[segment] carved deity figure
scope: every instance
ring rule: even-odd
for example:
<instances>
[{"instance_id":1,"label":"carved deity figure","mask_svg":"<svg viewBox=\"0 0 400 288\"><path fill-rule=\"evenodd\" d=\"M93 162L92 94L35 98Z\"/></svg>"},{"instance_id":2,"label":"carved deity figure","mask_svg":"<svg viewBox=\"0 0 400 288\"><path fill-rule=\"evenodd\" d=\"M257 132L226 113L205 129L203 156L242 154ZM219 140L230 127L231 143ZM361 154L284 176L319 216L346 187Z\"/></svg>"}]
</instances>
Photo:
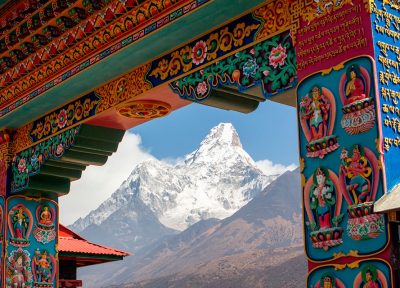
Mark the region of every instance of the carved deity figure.
<instances>
[{"instance_id":1,"label":"carved deity figure","mask_svg":"<svg viewBox=\"0 0 400 288\"><path fill-rule=\"evenodd\" d=\"M342 281L333 274L329 273L324 273L326 274L323 274L318 282L317 282L315 286L311 286L311 288L345 288L345 286Z\"/></svg>"},{"instance_id":2,"label":"carved deity figure","mask_svg":"<svg viewBox=\"0 0 400 288\"><path fill-rule=\"evenodd\" d=\"M311 188L310 198L310 206L316 215L316 223L319 229L327 229L332 227L331 219L332 211L336 202L334 192L334 186L328 175L328 171L322 168L318 168L314 174L314 182Z\"/></svg>"},{"instance_id":3,"label":"carved deity figure","mask_svg":"<svg viewBox=\"0 0 400 288\"><path fill-rule=\"evenodd\" d=\"M346 188L351 194L353 198L355 204L357 204L371 201L371 183L369 178L372 173L372 168L369 166L368 161L364 154L359 145L352 145L352 154L349 158L348 152L344 147L341 154L341 173L349 180L346 184Z\"/></svg>"},{"instance_id":4,"label":"carved deity figure","mask_svg":"<svg viewBox=\"0 0 400 288\"><path fill-rule=\"evenodd\" d=\"M26 214L23 209L23 207L19 207L13 214L12 219L14 232L15 234L15 238L19 239L23 239L27 240L27 239L26 235L29 223L29 218Z\"/></svg>"},{"instance_id":5,"label":"carved deity figure","mask_svg":"<svg viewBox=\"0 0 400 288\"><path fill-rule=\"evenodd\" d=\"M48 206L44 206L40 214L40 216L39 223L48 226L53 224L52 217L52 215L50 211Z\"/></svg>"},{"instance_id":6,"label":"carved deity figure","mask_svg":"<svg viewBox=\"0 0 400 288\"><path fill-rule=\"evenodd\" d=\"M33 264L35 276L35 282L44 283L51 283L52 281L52 262L50 256L46 250L45 249L42 253L37 249L34 256L33 260Z\"/></svg>"},{"instance_id":7,"label":"carved deity figure","mask_svg":"<svg viewBox=\"0 0 400 288\"><path fill-rule=\"evenodd\" d=\"M311 100L306 107L306 105L301 105L301 109L300 113L302 118L308 121L311 137L311 141L317 140L327 136L329 112L330 106L329 102L325 96L323 95L321 87L315 85L310 92L311 98L308 98Z\"/></svg>"},{"instance_id":8,"label":"carved deity figure","mask_svg":"<svg viewBox=\"0 0 400 288\"><path fill-rule=\"evenodd\" d=\"M32 276L29 265L30 261L29 252L22 250L20 247L18 250L10 252L12 253L7 260L7 275L9 275L6 281L6 288L22 288L31 287Z\"/></svg>"},{"instance_id":9,"label":"carved deity figure","mask_svg":"<svg viewBox=\"0 0 400 288\"><path fill-rule=\"evenodd\" d=\"M329 275L325 275L322 280L323 281L322 284L323 282L322 288L336 288L335 281L334 283L334 278Z\"/></svg>"},{"instance_id":10,"label":"carved deity figure","mask_svg":"<svg viewBox=\"0 0 400 288\"><path fill-rule=\"evenodd\" d=\"M378 274L377 269L373 266L366 266L362 271L362 280L363 280L362 284L362 288L382 288L380 284L379 285Z\"/></svg>"},{"instance_id":11,"label":"carved deity figure","mask_svg":"<svg viewBox=\"0 0 400 288\"><path fill-rule=\"evenodd\" d=\"M37 206L35 214L37 222L34 227L33 234L36 240L41 243L46 244L56 239L56 213L54 208L48 203L45 203Z\"/></svg>"},{"instance_id":12,"label":"carved deity figure","mask_svg":"<svg viewBox=\"0 0 400 288\"><path fill-rule=\"evenodd\" d=\"M25 268L23 265L23 256L19 256L16 261L14 268L12 279L12 283L13 287L18 288L24 288L25 286Z\"/></svg>"},{"instance_id":13,"label":"carved deity figure","mask_svg":"<svg viewBox=\"0 0 400 288\"><path fill-rule=\"evenodd\" d=\"M367 95L365 93L365 87L364 83L362 79L360 68L358 65L354 65L350 66L346 73L346 79L347 81L345 94L347 98L344 104L347 105L353 103L357 101L362 100L367 98Z\"/></svg>"}]
</instances>

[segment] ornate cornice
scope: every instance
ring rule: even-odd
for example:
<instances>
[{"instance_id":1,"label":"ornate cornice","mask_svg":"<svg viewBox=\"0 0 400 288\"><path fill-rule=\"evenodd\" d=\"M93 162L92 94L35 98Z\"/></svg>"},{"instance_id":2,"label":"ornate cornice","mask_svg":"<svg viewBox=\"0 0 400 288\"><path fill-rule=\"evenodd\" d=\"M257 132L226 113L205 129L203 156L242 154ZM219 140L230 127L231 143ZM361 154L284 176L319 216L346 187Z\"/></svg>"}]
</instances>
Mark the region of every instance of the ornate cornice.
<instances>
[{"instance_id":1,"label":"ornate cornice","mask_svg":"<svg viewBox=\"0 0 400 288\"><path fill-rule=\"evenodd\" d=\"M24 60L24 62L7 71L0 79L0 85L4 87L0 92L0 106L4 106L0 113L0 117L5 115L43 93L49 89L63 82L89 67L110 56L116 52L157 30L169 23L198 8L210 0L168 0L148 0L138 6L135 4L130 10L122 11L119 1L113 1L105 8L80 24L68 30L65 35L54 40L34 55Z\"/></svg>"}]
</instances>

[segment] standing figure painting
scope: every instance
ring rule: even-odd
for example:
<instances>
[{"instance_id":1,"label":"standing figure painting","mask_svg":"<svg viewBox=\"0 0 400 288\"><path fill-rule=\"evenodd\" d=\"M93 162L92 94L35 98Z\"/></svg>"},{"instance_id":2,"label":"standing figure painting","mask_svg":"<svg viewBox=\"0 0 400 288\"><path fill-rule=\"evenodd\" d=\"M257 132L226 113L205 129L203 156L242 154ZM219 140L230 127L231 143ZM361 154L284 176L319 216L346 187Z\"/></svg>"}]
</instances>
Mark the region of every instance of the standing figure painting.
<instances>
[{"instance_id":1,"label":"standing figure painting","mask_svg":"<svg viewBox=\"0 0 400 288\"><path fill-rule=\"evenodd\" d=\"M336 106L333 94L327 89L318 85L314 85L310 90L308 94L301 99L300 104L300 111L299 116L302 129L305 136L308 142L307 149L307 157L314 158L318 157L322 159L327 154L336 150L339 146L336 135L332 135L333 131L336 114Z\"/></svg>"},{"instance_id":2,"label":"standing figure painting","mask_svg":"<svg viewBox=\"0 0 400 288\"><path fill-rule=\"evenodd\" d=\"M306 223L310 231L310 239L314 248L327 250L342 243L342 233L343 229L339 226L343 219L343 214L341 214L342 198L342 194L338 191L339 184L337 176L331 171L322 167L318 167L311 178L307 181L304 192L304 205L308 219Z\"/></svg>"},{"instance_id":3,"label":"standing figure painting","mask_svg":"<svg viewBox=\"0 0 400 288\"><path fill-rule=\"evenodd\" d=\"M10 244L14 246L21 247L27 247L30 243L29 238L32 228L33 220L32 215L28 209L22 204L18 204L10 210L8 217L8 224L9 230L11 234L10 240Z\"/></svg>"},{"instance_id":4,"label":"standing figure painting","mask_svg":"<svg viewBox=\"0 0 400 288\"><path fill-rule=\"evenodd\" d=\"M378 237L384 230L384 219L383 215L374 213L373 208L374 203L378 189L379 181L379 166L377 158L372 151L365 147L355 144L350 147L350 149L343 148L340 157L340 166L339 177L345 199L348 205L348 219L347 232L350 238L354 240L366 240Z\"/></svg>"},{"instance_id":5,"label":"standing figure painting","mask_svg":"<svg viewBox=\"0 0 400 288\"><path fill-rule=\"evenodd\" d=\"M44 287L48 288L53 287L53 283L55 275L55 270L56 264L54 257L46 250L41 251L37 249L32 260L32 268L34 279L34 287L39 287L43 288Z\"/></svg>"},{"instance_id":6,"label":"standing figure painting","mask_svg":"<svg viewBox=\"0 0 400 288\"><path fill-rule=\"evenodd\" d=\"M30 266L30 255L28 251L21 249L23 248L18 248L18 250L13 250L7 260L6 281L6 288L26 288L31 287L32 281L32 274Z\"/></svg>"}]
</instances>

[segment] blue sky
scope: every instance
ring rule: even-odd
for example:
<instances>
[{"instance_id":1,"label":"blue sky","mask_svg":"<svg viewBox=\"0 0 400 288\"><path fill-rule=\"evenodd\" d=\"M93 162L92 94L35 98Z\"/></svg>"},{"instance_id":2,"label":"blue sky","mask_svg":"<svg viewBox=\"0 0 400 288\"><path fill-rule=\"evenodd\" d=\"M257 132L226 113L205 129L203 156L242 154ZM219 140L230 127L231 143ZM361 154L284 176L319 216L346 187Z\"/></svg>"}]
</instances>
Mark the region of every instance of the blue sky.
<instances>
[{"instance_id":1,"label":"blue sky","mask_svg":"<svg viewBox=\"0 0 400 288\"><path fill-rule=\"evenodd\" d=\"M244 148L256 162L258 167L266 173L276 174L281 173L286 169L294 169L293 164L298 165L298 148L296 116L294 108L268 101L260 104L257 110L250 114L244 114L226 111L201 105L193 104L176 111L167 117L150 121L129 131L132 133L126 133L116 152L110 157L104 166L89 166L84 172L81 179L71 183L71 190L68 195L60 198L60 215L62 223L67 225L71 224L80 217L86 216L91 210L95 209L113 193L129 176L136 165L151 159L167 160L173 163L175 159L179 159L196 149L205 136L209 133L210 129L222 122L231 122L237 130Z\"/></svg>"},{"instance_id":2,"label":"blue sky","mask_svg":"<svg viewBox=\"0 0 400 288\"><path fill-rule=\"evenodd\" d=\"M222 122L231 122L238 132L245 150L256 160L268 159L275 163L287 165L298 164L298 149L297 128L295 108L287 106L270 101L266 101L259 106L257 110L249 114L245 114L213 108L202 105L193 104L176 111L167 117L151 121L130 130L130 131L141 136L143 146L158 159L181 157L195 149L212 128Z\"/></svg>"}]
</instances>

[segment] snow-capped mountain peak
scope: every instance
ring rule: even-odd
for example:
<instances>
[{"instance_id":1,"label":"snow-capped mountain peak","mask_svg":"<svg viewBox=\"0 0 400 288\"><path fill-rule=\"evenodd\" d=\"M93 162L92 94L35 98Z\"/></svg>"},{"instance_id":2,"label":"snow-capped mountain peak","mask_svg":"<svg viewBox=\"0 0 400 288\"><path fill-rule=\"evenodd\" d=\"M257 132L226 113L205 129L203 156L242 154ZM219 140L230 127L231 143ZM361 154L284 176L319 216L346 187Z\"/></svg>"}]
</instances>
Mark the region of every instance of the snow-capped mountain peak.
<instances>
[{"instance_id":1,"label":"snow-capped mountain peak","mask_svg":"<svg viewBox=\"0 0 400 288\"><path fill-rule=\"evenodd\" d=\"M99 225L112 214L131 202L140 201L150 209L163 225L178 230L183 230L196 222L210 218L222 219L230 216L246 204L255 196L259 194L277 176L266 176L257 166L254 161L243 148L238 134L231 123L222 123L212 129L196 150L185 157L185 161L172 166L156 159L144 162L136 167L128 178L114 194L96 210L91 212L87 217L71 225L78 232L93 223Z\"/></svg>"},{"instance_id":2,"label":"snow-capped mountain peak","mask_svg":"<svg viewBox=\"0 0 400 288\"><path fill-rule=\"evenodd\" d=\"M239 136L234 126L230 123L221 123L213 128L201 143L200 147L211 149L217 145L226 146L236 146L242 148L242 144L241 144Z\"/></svg>"}]
</instances>

